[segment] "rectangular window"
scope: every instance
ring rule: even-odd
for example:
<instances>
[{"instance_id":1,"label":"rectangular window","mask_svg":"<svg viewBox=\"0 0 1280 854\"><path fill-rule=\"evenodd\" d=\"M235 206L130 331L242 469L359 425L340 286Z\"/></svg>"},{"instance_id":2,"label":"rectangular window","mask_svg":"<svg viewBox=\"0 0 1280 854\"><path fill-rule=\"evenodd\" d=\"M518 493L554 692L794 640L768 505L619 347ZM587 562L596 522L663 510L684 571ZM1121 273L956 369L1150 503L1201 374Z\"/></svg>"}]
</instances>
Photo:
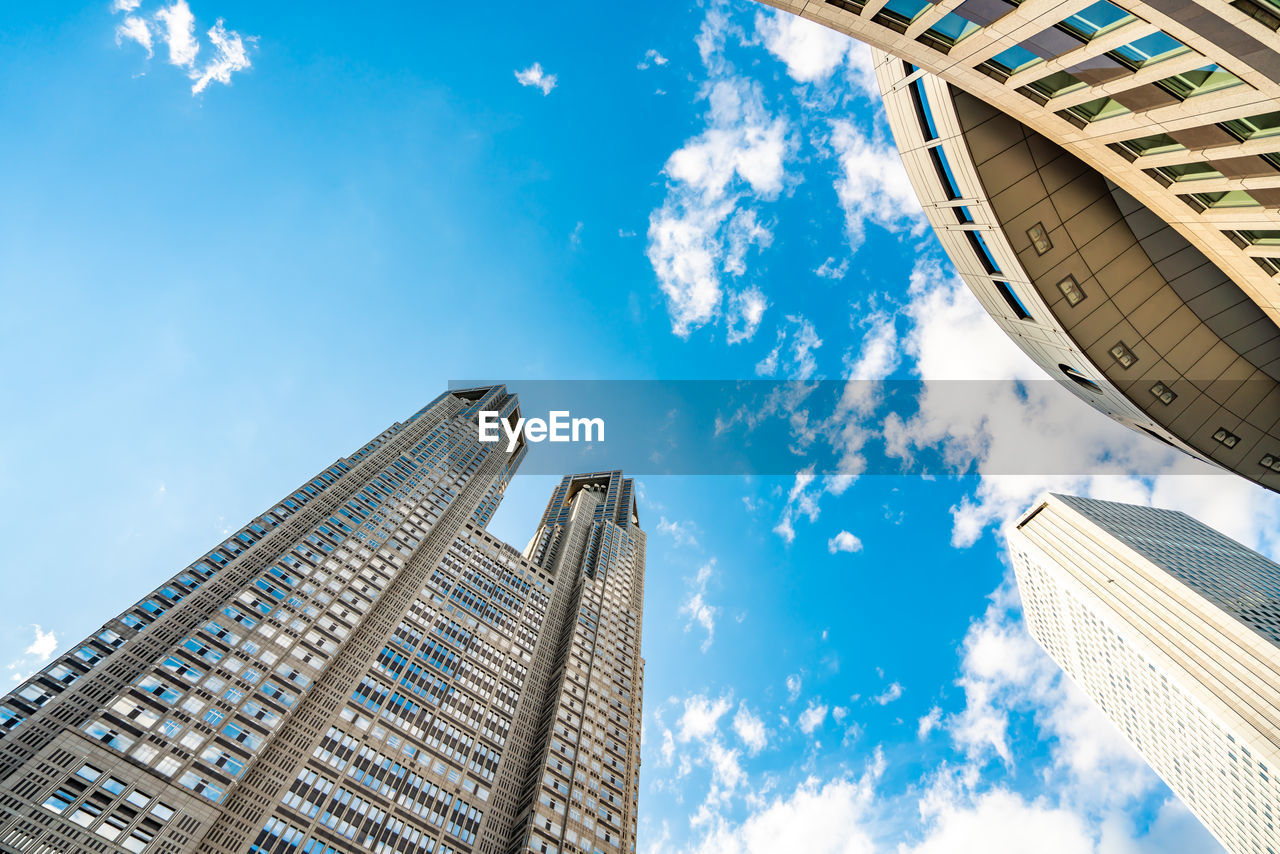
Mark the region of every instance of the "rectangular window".
<instances>
[{"instance_id":1,"label":"rectangular window","mask_svg":"<svg viewBox=\"0 0 1280 854\"><path fill-rule=\"evenodd\" d=\"M1280 133L1280 111L1279 111L1246 118L1230 120L1222 123L1223 127L1241 140L1247 140L1272 136Z\"/></svg>"},{"instance_id":2,"label":"rectangular window","mask_svg":"<svg viewBox=\"0 0 1280 854\"><path fill-rule=\"evenodd\" d=\"M1088 40L1115 29L1135 19L1133 15L1107 0L1101 0L1061 22L1061 27Z\"/></svg>"},{"instance_id":3,"label":"rectangular window","mask_svg":"<svg viewBox=\"0 0 1280 854\"><path fill-rule=\"evenodd\" d=\"M1157 85L1177 96L1184 99L1232 87L1243 82L1238 77L1215 64L1210 64L1198 69L1182 73L1157 81Z\"/></svg>"},{"instance_id":4,"label":"rectangular window","mask_svg":"<svg viewBox=\"0 0 1280 854\"><path fill-rule=\"evenodd\" d=\"M988 274L999 274L1001 271L985 241L979 233L974 231L968 231L966 235L972 248Z\"/></svg>"},{"instance_id":5,"label":"rectangular window","mask_svg":"<svg viewBox=\"0 0 1280 854\"><path fill-rule=\"evenodd\" d=\"M910 92L920 125L925 132L925 140L933 140L938 138L937 130L928 101L923 89L923 78L918 78L910 84Z\"/></svg>"},{"instance_id":6,"label":"rectangular window","mask_svg":"<svg viewBox=\"0 0 1280 854\"><path fill-rule=\"evenodd\" d=\"M1189 49L1179 41L1161 31L1159 31L1122 46L1112 51L1111 55L1130 67L1136 69L1186 53Z\"/></svg>"},{"instance_id":7,"label":"rectangular window","mask_svg":"<svg viewBox=\"0 0 1280 854\"><path fill-rule=\"evenodd\" d=\"M941 146L936 146L928 150L948 200L958 200L961 196L959 188Z\"/></svg>"},{"instance_id":8,"label":"rectangular window","mask_svg":"<svg viewBox=\"0 0 1280 854\"><path fill-rule=\"evenodd\" d=\"M1044 61L1043 59L1020 45L1016 45L992 57L989 62L999 70L1010 76Z\"/></svg>"}]
</instances>

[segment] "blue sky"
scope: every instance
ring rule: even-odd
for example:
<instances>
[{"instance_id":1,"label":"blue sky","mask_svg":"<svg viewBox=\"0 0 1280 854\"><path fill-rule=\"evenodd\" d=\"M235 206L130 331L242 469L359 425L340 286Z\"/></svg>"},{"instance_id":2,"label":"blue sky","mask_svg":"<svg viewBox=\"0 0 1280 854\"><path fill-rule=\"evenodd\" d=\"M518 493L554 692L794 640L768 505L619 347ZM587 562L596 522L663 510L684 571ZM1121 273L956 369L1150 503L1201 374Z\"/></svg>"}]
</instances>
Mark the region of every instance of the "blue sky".
<instances>
[{"instance_id":1,"label":"blue sky","mask_svg":"<svg viewBox=\"0 0 1280 854\"><path fill-rule=\"evenodd\" d=\"M848 477L704 477L642 477L641 515L649 537L644 653L647 658L641 852L1150 852L1214 850L1211 841L1097 713L1089 709L1021 630L998 531L1046 487L1184 509L1269 554L1280 552L1280 506L1275 497L1142 444L1056 387L1016 385L1040 375L979 310L928 233L879 112L866 48L748 2L587 4L296 6L216 0L129 2L49 9L27 4L8 9L0 41L0 279L6 314L0 353L9 414L0 424L0 494L7 542L0 661L9 680L25 675L312 474L460 378L549 379L983 379L981 400L960 410L923 386L915 411L891 430L859 422L863 401L851 398L838 420L793 421L849 459ZM935 479L857 475L867 427L891 434L900 455L943 449L967 476ZM518 476L492 527L517 546L525 543L554 479ZM1031 446L1077 472L1116 458L1144 476L996 475L1003 452ZM1026 414L1011 432L980 417L998 405Z\"/></svg>"}]
</instances>

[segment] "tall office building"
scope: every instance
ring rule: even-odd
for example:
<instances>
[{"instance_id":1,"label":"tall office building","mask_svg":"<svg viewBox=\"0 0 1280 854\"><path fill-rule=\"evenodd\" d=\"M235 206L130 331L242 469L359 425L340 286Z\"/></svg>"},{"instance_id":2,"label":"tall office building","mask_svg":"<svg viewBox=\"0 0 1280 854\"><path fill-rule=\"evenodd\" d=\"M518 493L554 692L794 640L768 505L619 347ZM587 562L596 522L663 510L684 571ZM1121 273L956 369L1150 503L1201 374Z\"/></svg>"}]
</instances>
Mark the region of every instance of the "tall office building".
<instances>
[{"instance_id":1,"label":"tall office building","mask_svg":"<svg viewBox=\"0 0 1280 854\"><path fill-rule=\"evenodd\" d=\"M1002 329L1051 376L1095 408L1127 426L1280 491L1280 34L1279 0L767 0L772 4L870 44L886 113L907 174L942 245L970 289Z\"/></svg>"},{"instance_id":2,"label":"tall office building","mask_svg":"<svg viewBox=\"0 0 1280 854\"><path fill-rule=\"evenodd\" d=\"M1279 565L1182 513L1052 494L1023 516L1008 538L1028 629L1034 638L1121 731L1158 774L1222 844L1234 854L1276 854L1280 849L1280 583Z\"/></svg>"},{"instance_id":3,"label":"tall office building","mask_svg":"<svg viewBox=\"0 0 1280 854\"><path fill-rule=\"evenodd\" d=\"M0 851L30 854L95 852L344 854L361 851L424 854L634 851L643 663L640 654L645 542L630 481L615 471L566 477L553 494L530 546L523 554L484 530L526 448L478 441L477 412L519 417L518 398L497 386L448 392L325 470L0 700Z\"/></svg>"}]
</instances>

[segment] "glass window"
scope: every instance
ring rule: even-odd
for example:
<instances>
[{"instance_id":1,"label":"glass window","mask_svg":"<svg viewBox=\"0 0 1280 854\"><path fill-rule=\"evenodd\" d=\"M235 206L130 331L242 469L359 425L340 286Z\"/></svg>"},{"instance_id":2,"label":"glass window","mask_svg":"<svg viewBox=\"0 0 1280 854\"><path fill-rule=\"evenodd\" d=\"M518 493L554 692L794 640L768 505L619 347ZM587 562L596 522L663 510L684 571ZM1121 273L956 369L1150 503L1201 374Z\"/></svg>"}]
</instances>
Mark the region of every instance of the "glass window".
<instances>
[{"instance_id":1,"label":"glass window","mask_svg":"<svg viewBox=\"0 0 1280 854\"><path fill-rule=\"evenodd\" d=\"M1050 98L1083 88L1085 84L1082 80L1065 71L1059 71L1028 84L1028 87L1048 98Z\"/></svg>"},{"instance_id":2,"label":"glass window","mask_svg":"<svg viewBox=\"0 0 1280 854\"><path fill-rule=\"evenodd\" d=\"M1280 231L1270 230L1260 230L1256 231L1242 231L1238 232L1249 244L1260 246L1280 246Z\"/></svg>"},{"instance_id":3,"label":"glass window","mask_svg":"<svg viewBox=\"0 0 1280 854\"><path fill-rule=\"evenodd\" d=\"M929 103L923 89L923 78L917 78L911 85L911 96L923 129L927 133L926 140L938 139L937 130Z\"/></svg>"},{"instance_id":4,"label":"glass window","mask_svg":"<svg viewBox=\"0 0 1280 854\"><path fill-rule=\"evenodd\" d=\"M995 285L1009 307L1016 317L1021 320L1030 319L1031 315L1011 287L1005 282L996 280Z\"/></svg>"},{"instance_id":5,"label":"glass window","mask_svg":"<svg viewBox=\"0 0 1280 854\"><path fill-rule=\"evenodd\" d=\"M1121 47L1112 52L1114 56L1135 69L1185 53L1190 50L1178 40L1162 32L1158 31Z\"/></svg>"},{"instance_id":6,"label":"glass window","mask_svg":"<svg viewBox=\"0 0 1280 854\"><path fill-rule=\"evenodd\" d=\"M1013 74L1044 61L1042 58L1018 44L992 57L989 61L1000 70L1008 74Z\"/></svg>"},{"instance_id":7,"label":"glass window","mask_svg":"<svg viewBox=\"0 0 1280 854\"><path fill-rule=\"evenodd\" d=\"M948 200L954 200L960 198L960 190L941 146L936 146L930 149L930 156L934 163L935 168L947 194Z\"/></svg>"},{"instance_id":8,"label":"glass window","mask_svg":"<svg viewBox=\"0 0 1280 854\"><path fill-rule=\"evenodd\" d=\"M965 233L969 240L971 246L978 257L987 273L992 274L1000 274L1000 269L981 234L975 231L969 231Z\"/></svg>"},{"instance_id":9,"label":"glass window","mask_svg":"<svg viewBox=\"0 0 1280 854\"><path fill-rule=\"evenodd\" d=\"M959 42L969 35L981 29L979 25L959 16L953 13L948 13L930 28L929 32L948 44L952 45Z\"/></svg>"},{"instance_id":10,"label":"glass window","mask_svg":"<svg viewBox=\"0 0 1280 854\"><path fill-rule=\"evenodd\" d=\"M1222 123L1223 127L1241 139L1246 140L1271 136L1280 133L1280 110L1248 118L1231 120Z\"/></svg>"},{"instance_id":11,"label":"glass window","mask_svg":"<svg viewBox=\"0 0 1280 854\"><path fill-rule=\"evenodd\" d=\"M1185 146L1175 140L1167 134L1162 133L1124 141L1119 144L1138 156L1152 155L1184 150Z\"/></svg>"},{"instance_id":12,"label":"glass window","mask_svg":"<svg viewBox=\"0 0 1280 854\"><path fill-rule=\"evenodd\" d=\"M1062 27L1087 39L1091 39L1135 19L1134 16L1107 0L1101 0L1061 22Z\"/></svg>"},{"instance_id":13,"label":"glass window","mask_svg":"<svg viewBox=\"0 0 1280 854\"><path fill-rule=\"evenodd\" d=\"M1083 119L1088 122L1100 121L1109 118L1130 113L1129 109L1119 102L1107 97L1101 97L1070 108L1064 111Z\"/></svg>"},{"instance_id":14,"label":"glass window","mask_svg":"<svg viewBox=\"0 0 1280 854\"><path fill-rule=\"evenodd\" d=\"M888 0L880 14L893 20L908 24L913 20L923 11L933 5L927 0Z\"/></svg>"},{"instance_id":15,"label":"glass window","mask_svg":"<svg viewBox=\"0 0 1280 854\"><path fill-rule=\"evenodd\" d=\"M1166 78L1156 83L1161 87L1184 99L1232 87L1243 82L1239 78L1214 63L1201 68Z\"/></svg>"},{"instance_id":16,"label":"glass window","mask_svg":"<svg viewBox=\"0 0 1280 854\"><path fill-rule=\"evenodd\" d=\"M1224 177L1221 173L1206 163L1192 163L1188 164L1180 164L1163 167L1153 170L1163 175L1171 181L1190 181Z\"/></svg>"},{"instance_id":17,"label":"glass window","mask_svg":"<svg viewBox=\"0 0 1280 854\"><path fill-rule=\"evenodd\" d=\"M1227 191L1224 192L1191 194L1193 198L1210 208L1226 208L1258 206L1258 202L1250 195L1243 191Z\"/></svg>"}]
</instances>

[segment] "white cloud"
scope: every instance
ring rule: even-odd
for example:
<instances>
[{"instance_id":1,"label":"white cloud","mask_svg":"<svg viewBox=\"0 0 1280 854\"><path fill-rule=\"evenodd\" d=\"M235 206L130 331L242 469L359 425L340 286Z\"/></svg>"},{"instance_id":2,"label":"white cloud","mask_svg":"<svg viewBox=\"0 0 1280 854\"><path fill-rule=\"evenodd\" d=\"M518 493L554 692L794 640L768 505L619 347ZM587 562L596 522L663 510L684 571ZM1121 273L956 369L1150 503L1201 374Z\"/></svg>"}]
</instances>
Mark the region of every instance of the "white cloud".
<instances>
[{"instance_id":1,"label":"white cloud","mask_svg":"<svg viewBox=\"0 0 1280 854\"><path fill-rule=\"evenodd\" d=\"M676 747L673 735L670 729L664 729L663 734L663 741L660 749L663 765L670 765L675 755Z\"/></svg>"},{"instance_id":2,"label":"white cloud","mask_svg":"<svg viewBox=\"0 0 1280 854\"><path fill-rule=\"evenodd\" d=\"M148 58L153 57L153 39L149 26L145 20L136 16L128 15L116 29L116 44L121 44L126 40L132 41L143 47L146 51Z\"/></svg>"},{"instance_id":3,"label":"white cloud","mask_svg":"<svg viewBox=\"0 0 1280 854\"><path fill-rule=\"evenodd\" d=\"M798 717L797 724L800 730L807 735L811 735L825 721L829 708L826 704L822 704L816 701L810 701L807 707Z\"/></svg>"},{"instance_id":4,"label":"white cloud","mask_svg":"<svg viewBox=\"0 0 1280 854\"><path fill-rule=\"evenodd\" d=\"M821 483L810 491L809 486L815 482L814 466L812 465L797 473L778 522L773 529L788 544L792 543L796 537L793 521L802 516L807 517L810 522L816 521L820 510L817 501L822 489Z\"/></svg>"},{"instance_id":5,"label":"white cloud","mask_svg":"<svg viewBox=\"0 0 1280 854\"><path fill-rule=\"evenodd\" d=\"M669 521L665 516L660 516L657 531L663 535L671 536L678 546L698 547L698 542L696 536L698 532L697 526L692 522Z\"/></svg>"},{"instance_id":6,"label":"white cloud","mask_svg":"<svg viewBox=\"0 0 1280 854\"><path fill-rule=\"evenodd\" d=\"M959 471L972 467L981 474L977 489L953 508L953 545L970 546L992 526L1005 526L1045 490L1179 509L1264 552L1280 549L1280 498L1239 478L1222 474L1121 425L1095 410L1048 376L1003 333L962 282L932 259L922 259L913 271L905 316L912 322L903 345L924 381L917 414L903 421L892 414L883 427L888 451L908 458L918 448L940 448L947 463ZM1053 460L1057 474L1042 474L1044 459Z\"/></svg>"},{"instance_id":7,"label":"white cloud","mask_svg":"<svg viewBox=\"0 0 1280 854\"><path fill-rule=\"evenodd\" d=\"M765 248L772 243L772 232L759 223L756 211L749 209L740 209L730 218L726 230L726 252L723 264L724 271L735 276L742 276L746 271L746 254L751 247Z\"/></svg>"},{"instance_id":8,"label":"white cloud","mask_svg":"<svg viewBox=\"0 0 1280 854\"><path fill-rule=\"evenodd\" d=\"M904 689L902 688L901 684L895 681L888 686L882 693L872 698L873 702L883 706L893 702L901 697Z\"/></svg>"},{"instance_id":9,"label":"white cloud","mask_svg":"<svg viewBox=\"0 0 1280 854\"><path fill-rule=\"evenodd\" d=\"M727 341L732 344L751 340L758 329L768 304L763 292L753 286L730 295L729 302L729 309L726 317Z\"/></svg>"},{"instance_id":10,"label":"white cloud","mask_svg":"<svg viewBox=\"0 0 1280 854\"><path fill-rule=\"evenodd\" d=\"M146 50L148 58L153 56L155 39L168 47L168 63L186 70L188 77L193 81L192 95L201 94L213 81L229 85L233 73L248 69L251 65L246 44L251 45L257 40L227 29L221 18L206 33L215 55L202 67L197 67L196 62L201 46L195 34L195 18L186 0L177 0L171 5L160 9L150 21L128 13L116 30L116 43L121 44L127 40L138 44ZM112 11L133 12L141 5L135 0L115 0Z\"/></svg>"},{"instance_id":11,"label":"white cloud","mask_svg":"<svg viewBox=\"0 0 1280 854\"><path fill-rule=\"evenodd\" d=\"M839 172L835 184L838 199L845 215L846 235L850 246L855 250L864 242L867 223L871 223L895 233L905 232L917 237L923 235L927 225L920 203L910 183L898 153L892 142L867 135L863 129L848 120L839 119L831 121L829 145L837 157Z\"/></svg>"},{"instance_id":12,"label":"white cloud","mask_svg":"<svg viewBox=\"0 0 1280 854\"><path fill-rule=\"evenodd\" d=\"M828 540L827 547L830 554L842 553L852 553L861 551L862 547L862 542L858 537L847 531L842 530L837 534Z\"/></svg>"},{"instance_id":13,"label":"white cloud","mask_svg":"<svg viewBox=\"0 0 1280 854\"><path fill-rule=\"evenodd\" d=\"M748 750L749 755L754 756L760 753L767 745L767 734L763 720L751 712L744 701L740 706L733 720L733 729Z\"/></svg>"},{"instance_id":14,"label":"white cloud","mask_svg":"<svg viewBox=\"0 0 1280 854\"><path fill-rule=\"evenodd\" d=\"M788 75L798 82L811 83L825 81L842 65L854 50L861 48L860 44L851 38L830 28L786 12L776 11L770 13L758 12L755 22L756 33L762 38L765 48L787 66Z\"/></svg>"},{"instance_id":15,"label":"white cloud","mask_svg":"<svg viewBox=\"0 0 1280 854\"><path fill-rule=\"evenodd\" d=\"M992 852L1035 852L1039 854L1095 854L1094 840L1081 816L1062 808L1027 802L1016 794L1003 790L996 790L980 795L973 804L951 801L936 805L935 811L926 817L932 821L932 830L920 845L899 848L902 854L988 854Z\"/></svg>"},{"instance_id":16,"label":"white cloud","mask_svg":"<svg viewBox=\"0 0 1280 854\"><path fill-rule=\"evenodd\" d=\"M35 657L39 663L48 662L58 646L56 636L52 631L48 632L43 631L39 625L34 625L35 637L31 645L27 647L24 654Z\"/></svg>"},{"instance_id":17,"label":"white cloud","mask_svg":"<svg viewBox=\"0 0 1280 854\"><path fill-rule=\"evenodd\" d=\"M707 601L707 586L716 562L714 557L700 568L692 582L690 592L682 604L679 613L690 618L684 629L687 633L696 622L706 633L706 637L700 646L701 651L706 652L714 640L715 621L720 610Z\"/></svg>"},{"instance_id":18,"label":"white cloud","mask_svg":"<svg viewBox=\"0 0 1280 854\"><path fill-rule=\"evenodd\" d=\"M711 738L717 731L719 719L730 710L732 704L731 697L726 695L713 700L700 694L685 698L683 714L677 724L677 738L682 744L694 740L702 741Z\"/></svg>"},{"instance_id":19,"label":"white cloud","mask_svg":"<svg viewBox=\"0 0 1280 854\"><path fill-rule=\"evenodd\" d=\"M536 62L527 68L513 72L516 78L522 86L533 87L540 90L545 97L557 86L557 75L545 73L540 63Z\"/></svg>"},{"instance_id":20,"label":"white cloud","mask_svg":"<svg viewBox=\"0 0 1280 854\"><path fill-rule=\"evenodd\" d=\"M219 18L207 34L216 52L215 56L193 79L192 94L200 94L212 81L230 85L232 73L250 68L251 63L244 42L240 34L225 29L223 21Z\"/></svg>"},{"instance_id":21,"label":"white cloud","mask_svg":"<svg viewBox=\"0 0 1280 854\"><path fill-rule=\"evenodd\" d=\"M845 277L849 269L849 259L844 259L839 262L833 257L828 257L818 268L813 271L818 277L833 280L839 280Z\"/></svg>"},{"instance_id":22,"label":"white cloud","mask_svg":"<svg viewBox=\"0 0 1280 854\"><path fill-rule=\"evenodd\" d=\"M177 67L192 68L200 48L195 36L195 20L186 0L177 0L174 4L159 11L154 17L160 27L160 37L169 48L169 62Z\"/></svg>"},{"instance_id":23,"label":"white cloud","mask_svg":"<svg viewBox=\"0 0 1280 854\"><path fill-rule=\"evenodd\" d=\"M8 664L6 668L10 675L11 681L20 682L30 677L34 671L51 659L58 647L58 643L55 633L51 631L45 632L40 625L33 625L34 633L34 638L22 655Z\"/></svg>"},{"instance_id":24,"label":"white cloud","mask_svg":"<svg viewBox=\"0 0 1280 854\"><path fill-rule=\"evenodd\" d=\"M894 316L881 311L864 314L859 323L866 329L859 350L848 352L844 358L846 381L837 404L830 414L811 419L809 410L805 406L811 387L801 383L791 383L755 416L781 411L788 413L795 452L802 453L813 442L822 437L837 453L836 473L815 481L815 468L812 464L799 472L773 530L789 544L796 536L795 523L803 516L813 523L818 518L820 498L827 493L841 496L865 469L864 446L875 434L865 422L882 395L882 381L899 365L899 345ZM791 333L792 347L786 367L792 379L807 380L816 377L817 364L814 352L822 343L812 325L800 317L788 316L787 320L797 329ZM755 370L761 375L777 371L789 332L785 328L779 331L778 344Z\"/></svg>"},{"instance_id":25,"label":"white cloud","mask_svg":"<svg viewBox=\"0 0 1280 854\"><path fill-rule=\"evenodd\" d=\"M802 680L800 674L789 674L785 680L785 686L787 690L789 701L793 702L799 697L802 686Z\"/></svg>"},{"instance_id":26,"label":"white cloud","mask_svg":"<svg viewBox=\"0 0 1280 854\"><path fill-rule=\"evenodd\" d=\"M918 738L922 740L926 738L941 725L942 713L941 707L933 706L925 716L920 717L918 721L917 734Z\"/></svg>"},{"instance_id":27,"label":"white cloud","mask_svg":"<svg viewBox=\"0 0 1280 854\"><path fill-rule=\"evenodd\" d=\"M877 850L863 824L870 796L870 782L842 778L825 782L811 777L798 786L790 795L765 801L741 823L735 826L720 821L689 854L774 854L793 851L808 854L872 854Z\"/></svg>"},{"instance_id":28,"label":"white cloud","mask_svg":"<svg viewBox=\"0 0 1280 854\"><path fill-rule=\"evenodd\" d=\"M748 251L769 246L773 234L761 223L752 203L772 200L783 190L786 160L795 148L789 121L768 111L760 84L734 73L721 54L724 40L731 27L722 9L710 9L698 41L709 78L700 95L707 103L703 130L670 155L664 168L668 192L661 207L651 212L647 254L667 303L673 333L682 337L720 317L724 295L724 278L744 275ZM741 324L730 327L731 340L743 340L755 331L743 309L763 311L763 299L740 301L737 307Z\"/></svg>"},{"instance_id":29,"label":"white cloud","mask_svg":"<svg viewBox=\"0 0 1280 854\"><path fill-rule=\"evenodd\" d=\"M644 71L652 66L662 66L668 64L668 58L655 49L647 50L643 59L637 64L637 68Z\"/></svg>"}]
</instances>

